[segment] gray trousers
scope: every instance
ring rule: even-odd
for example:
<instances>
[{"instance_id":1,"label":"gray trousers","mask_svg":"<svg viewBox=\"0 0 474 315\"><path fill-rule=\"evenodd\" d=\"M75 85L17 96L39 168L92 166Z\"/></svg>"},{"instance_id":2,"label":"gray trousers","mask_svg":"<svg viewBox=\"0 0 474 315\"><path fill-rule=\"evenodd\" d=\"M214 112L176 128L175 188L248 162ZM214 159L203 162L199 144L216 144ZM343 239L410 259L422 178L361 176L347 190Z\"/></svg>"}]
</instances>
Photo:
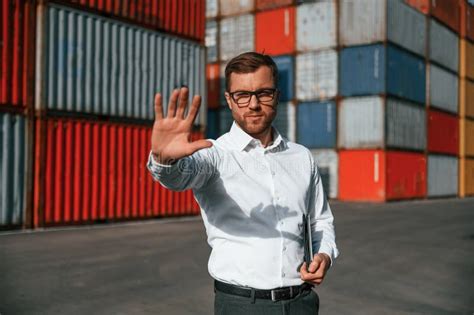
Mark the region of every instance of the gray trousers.
<instances>
[{"instance_id":1,"label":"gray trousers","mask_svg":"<svg viewBox=\"0 0 474 315\"><path fill-rule=\"evenodd\" d=\"M215 295L214 310L214 315L278 315L311 315L318 314L319 306L319 298L315 291L311 290L306 290L291 299L274 302L272 300L262 299L256 299L253 304L251 298L242 297L228 294L216 291Z\"/></svg>"}]
</instances>

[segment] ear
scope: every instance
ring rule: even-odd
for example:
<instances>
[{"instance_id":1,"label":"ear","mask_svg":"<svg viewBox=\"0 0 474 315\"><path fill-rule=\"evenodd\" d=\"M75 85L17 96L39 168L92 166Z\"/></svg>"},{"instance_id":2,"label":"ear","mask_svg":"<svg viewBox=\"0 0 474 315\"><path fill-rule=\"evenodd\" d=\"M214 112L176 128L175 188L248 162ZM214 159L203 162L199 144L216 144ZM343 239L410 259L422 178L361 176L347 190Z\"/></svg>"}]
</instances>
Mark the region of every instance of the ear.
<instances>
[{"instance_id":1,"label":"ear","mask_svg":"<svg viewBox=\"0 0 474 315\"><path fill-rule=\"evenodd\" d=\"M231 98L228 92L225 92L225 96L227 104L230 110L232 111L232 105Z\"/></svg>"}]
</instances>

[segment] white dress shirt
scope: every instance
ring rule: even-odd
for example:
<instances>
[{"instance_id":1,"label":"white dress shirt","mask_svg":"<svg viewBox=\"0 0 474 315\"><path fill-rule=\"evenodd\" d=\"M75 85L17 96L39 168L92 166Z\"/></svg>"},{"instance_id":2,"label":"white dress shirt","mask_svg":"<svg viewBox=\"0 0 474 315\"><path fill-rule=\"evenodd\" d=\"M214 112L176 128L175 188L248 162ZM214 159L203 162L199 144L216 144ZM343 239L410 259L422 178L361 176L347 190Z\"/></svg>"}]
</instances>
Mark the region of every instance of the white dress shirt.
<instances>
[{"instance_id":1,"label":"white dress shirt","mask_svg":"<svg viewBox=\"0 0 474 315\"><path fill-rule=\"evenodd\" d=\"M212 277L223 282L260 289L270 289L287 286L298 285L302 283L298 269L303 261L302 214L309 212L311 219L313 253L326 253L334 260L338 255L333 224L333 216L323 190L321 179L315 162L309 150L302 146L285 139L273 128L273 143L265 148L261 145L260 141L247 134L234 122L230 131L212 142L214 146L199 151L171 165L163 165L156 162L150 153L147 166L154 178L167 188L174 190L193 189L195 197L200 207L208 238L208 242L212 249L208 265L209 272Z\"/></svg>"}]
</instances>

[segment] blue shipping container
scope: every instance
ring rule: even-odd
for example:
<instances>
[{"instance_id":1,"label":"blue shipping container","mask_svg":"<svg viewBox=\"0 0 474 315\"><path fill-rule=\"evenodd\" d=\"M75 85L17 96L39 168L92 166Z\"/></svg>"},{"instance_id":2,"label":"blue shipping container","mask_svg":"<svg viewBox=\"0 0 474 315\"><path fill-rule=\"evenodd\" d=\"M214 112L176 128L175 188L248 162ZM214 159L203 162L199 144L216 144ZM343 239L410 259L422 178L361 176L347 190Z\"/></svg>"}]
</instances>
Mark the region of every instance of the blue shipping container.
<instances>
[{"instance_id":1,"label":"blue shipping container","mask_svg":"<svg viewBox=\"0 0 474 315\"><path fill-rule=\"evenodd\" d=\"M424 104L425 103L426 79L425 64L423 59L419 58L404 50L389 44L386 47L380 43L375 45L360 46L343 49L340 56L340 91L342 96L374 95L375 94L387 94L396 96Z\"/></svg>"},{"instance_id":2,"label":"blue shipping container","mask_svg":"<svg viewBox=\"0 0 474 315\"><path fill-rule=\"evenodd\" d=\"M294 58L291 56L280 56L273 58L278 68L278 73L279 79L278 88L280 91L280 96L279 101L284 102L292 100L294 96Z\"/></svg>"},{"instance_id":3,"label":"blue shipping container","mask_svg":"<svg viewBox=\"0 0 474 315\"><path fill-rule=\"evenodd\" d=\"M219 136L223 135L229 131L232 125L233 121L232 113L230 109L227 107L222 107L219 111Z\"/></svg>"},{"instance_id":4,"label":"blue shipping container","mask_svg":"<svg viewBox=\"0 0 474 315\"><path fill-rule=\"evenodd\" d=\"M332 101L327 102L312 102L300 103L297 107L297 142L309 148L336 148L336 104Z\"/></svg>"},{"instance_id":5,"label":"blue shipping container","mask_svg":"<svg viewBox=\"0 0 474 315\"><path fill-rule=\"evenodd\" d=\"M219 110L215 110L209 109L207 113L207 121L206 134L206 138L217 139L219 135Z\"/></svg>"}]
</instances>

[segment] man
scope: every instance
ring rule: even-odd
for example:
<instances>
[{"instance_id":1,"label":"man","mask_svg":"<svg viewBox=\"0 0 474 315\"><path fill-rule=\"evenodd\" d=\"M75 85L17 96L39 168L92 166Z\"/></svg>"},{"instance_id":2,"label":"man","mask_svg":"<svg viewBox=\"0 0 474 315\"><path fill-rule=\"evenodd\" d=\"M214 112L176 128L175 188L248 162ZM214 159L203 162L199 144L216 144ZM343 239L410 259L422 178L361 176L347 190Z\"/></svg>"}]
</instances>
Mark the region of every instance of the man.
<instances>
[{"instance_id":1,"label":"man","mask_svg":"<svg viewBox=\"0 0 474 315\"><path fill-rule=\"evenodd\" d=\"M189 112L186 117L188 94L187 88L173 91L169 103L167 117L163 116L161 95L157 94L155 100L156 115L151 142L152 146L148 167L154 178L167 188L174 190L192 189L199 204L208 237L208 242L212 249L208 267L210 275L215 279L215 314L317 314L319 306L318 295L310 288L321 283L329 267L338 254L335 239L332 214L324 194L320 174L309 150L282 137L272 125L277 113L278 102L277 77L277 68L270 56L249 52L240 55L231 60L226 67L226 101L235 121L230 131L215 141L203 140L189 142L190 132L201 102L200 96L194 96ZM314 256L309 267L303 261L303 214L310 215Z\"/></svg>"}]
</instances>

